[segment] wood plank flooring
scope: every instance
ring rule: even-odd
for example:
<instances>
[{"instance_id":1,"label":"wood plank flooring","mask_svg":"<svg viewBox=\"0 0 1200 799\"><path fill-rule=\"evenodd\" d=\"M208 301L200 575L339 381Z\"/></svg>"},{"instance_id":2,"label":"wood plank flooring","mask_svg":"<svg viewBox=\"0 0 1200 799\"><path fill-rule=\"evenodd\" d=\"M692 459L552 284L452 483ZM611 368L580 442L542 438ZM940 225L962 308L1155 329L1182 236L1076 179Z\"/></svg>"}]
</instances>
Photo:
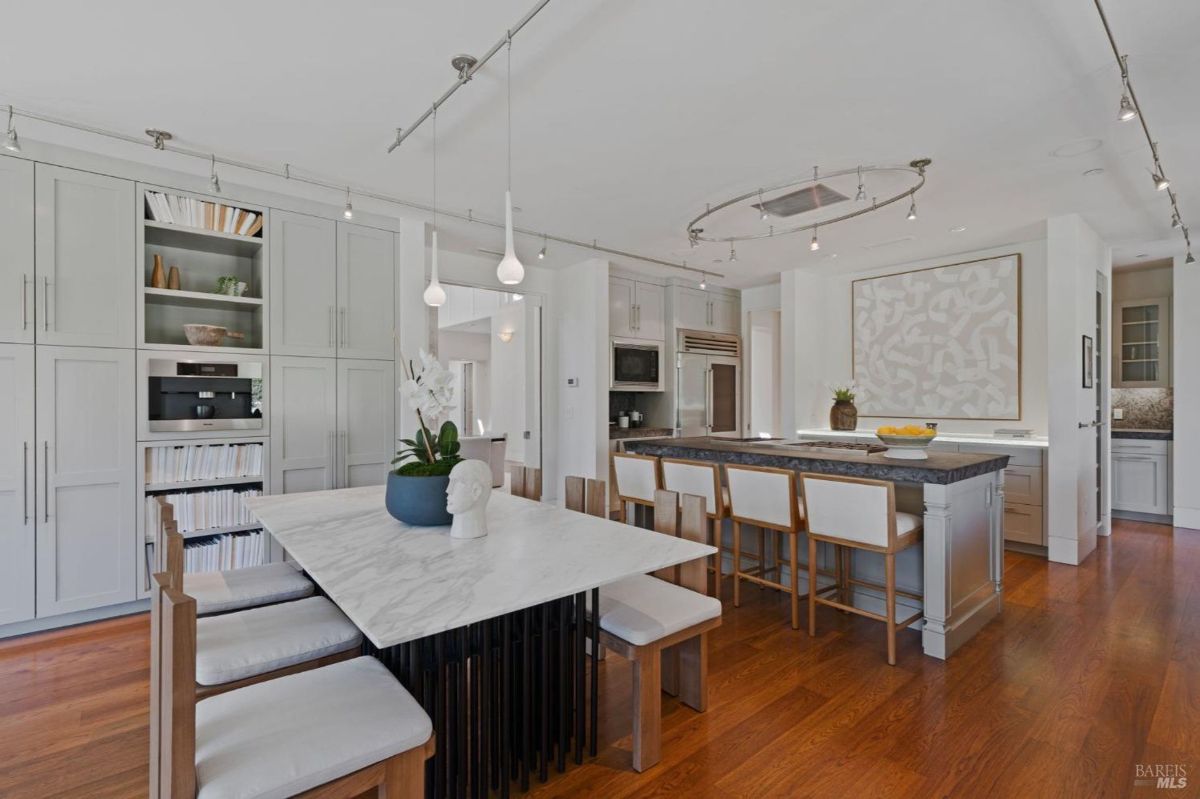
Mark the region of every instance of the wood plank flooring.
<instances>
[{"instance_id":1,"label":"wood plank flooring","mask_svg":"<svg viewBox=\"0 0 1200 799\"><path fill-rule=\"evenodd\" d=\"M901 632L897 667L888 667L882 625L821 607L816 640L790 629L785 595L747 588L743 608L726 607L725 624L711 635L711 699L709 712L699 715L671 699L664 701L663 762L640 776L630 770L629 665L612 657L601 666L601 753L531 792L536 797L971 797L1053 797L1200 796L1200 532L1118 521L1116 531L1077 569L1010 552L1006 559L1006 611L947 664L922 656L918 632ZM146 795L147 747L148 622L143 615L0 642L0 797L137 797ZM1135 764L1180 764L1188 771L1188 787L1174 790L1135 786Z\"/></svg>"}]
</instances>

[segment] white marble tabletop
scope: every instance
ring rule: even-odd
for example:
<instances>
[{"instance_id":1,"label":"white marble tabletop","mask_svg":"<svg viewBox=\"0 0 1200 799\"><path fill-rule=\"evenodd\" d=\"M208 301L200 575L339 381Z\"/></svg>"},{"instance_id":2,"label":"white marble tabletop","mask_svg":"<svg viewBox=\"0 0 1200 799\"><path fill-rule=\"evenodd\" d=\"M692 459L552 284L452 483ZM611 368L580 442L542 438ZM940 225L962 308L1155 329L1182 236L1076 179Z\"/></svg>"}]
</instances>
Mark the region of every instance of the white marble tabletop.
<instances>
[{"instance_id":1,"label":"white marble tabletop","mask_svg":"<svg viewBox=\"0 0 1200 799\"><path fill-rule=\"evenodd\" d=\"M713 547L498 492L492 494L487 509L489 535L479 539L450 539L448 527L409 527L389 516L384 506L384 486L247 498L244 502L276 540L377 647L388 647L592 589L619 579L700 558L716 552Z\"/></svg>"}]
</instances>

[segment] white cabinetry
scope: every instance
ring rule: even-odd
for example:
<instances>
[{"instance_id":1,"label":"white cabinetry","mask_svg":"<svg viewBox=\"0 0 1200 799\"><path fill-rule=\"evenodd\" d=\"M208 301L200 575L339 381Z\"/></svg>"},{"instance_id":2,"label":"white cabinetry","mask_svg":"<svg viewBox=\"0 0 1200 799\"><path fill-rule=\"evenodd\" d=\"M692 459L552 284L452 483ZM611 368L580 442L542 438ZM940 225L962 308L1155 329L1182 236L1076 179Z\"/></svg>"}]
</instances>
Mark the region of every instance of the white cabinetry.
<instances>
[{"instance_id":1,"label":"white cabinetry","mask_svg":"<svg viewBox=\"0 0 1200 799\"><path fill-rule=\"evenodd\" d=\"M1123 439L1113 438L1111 444L1112 482L1112 510L1166 516L1172 513L1169 494L1170 476L1170 460L1166 440Z\"/></svg>"},{"instance_id":2,"label":"white cabinetry","mask_svg":"<svg viewBox=\"0 0 1200 799\"><path fill-rule=\"evenodd\" d=\"M287 355L332 356L336 353L336 333L338 329L336 233L336 223L331 220L276 210L271 213L270 231L271 339L272 352Z\"/></svg>"},{"instance_id":3,"label":"white cabinetry","mask_svg":"<svg viewBox=\"0 0 1200 799\"><path fill-rule=\"evenodd\" d=\"M0 625L32 619L35 614L35 572L36 452L34 417L34 347L26 345L0 344Z\"/></svg>"},{"instance_id":4,"label":"white cabinetry","mask_svg":"<svg viewBox=\"0 0 1200 799\"><path fill-rule=\"evenodd\" d=\"M0 342L33 343L35 326L33 297L35 273L34 262L34 168L31 162L9 157L0 157Z\"/></svg>"},{"instance_id":5,"label":"white cabinetry","mask_svg":"<svg viewBox=\"0 0 1200 799\"><path fill-rule=\"evenodd\" d=\"M609 336L620 338L635 338L662 341L665 335L665 293L662 286L619 277L609 277Z\"/></svg>"},{"instance_id":6,"label":"white cabinetry","mask_svg":"<svg viewBox=\"0 0 1200 799\"><path fill-rule=\"evenodd\" d=\"M1113 327L1115 341L1114 352L1114 385L1118 387L1167 387L1171 384L1170 363L1170 334L1169 299L1162 298L1122 302L1117 306Z\"/></svg>"},{"instance_id":7,"label":"white cabinetry","mask_svg":"<svg viewBox=\"0 0 1200 799\"><path fill-rule=\"evenodd\" d=\"M735 334L740 333L739 304L738 299L717 292L678 287L675 291L674 323L679 328Z\"/></svg>"},{"instance_id":8,"label":"white cabinetry","mask_svg":"<svg viewBox=\"0 0 1200 799\"><path fill-rule=\"evenodd\" d=\"M133 348L135 337L135 207L133 182L96 174L37 163L36 168L35 304L36 336L38 343L100 347Z\"/></svg>"},{"instance_id":9,"label":"white cabinetry","mask_svg":"<svg viewBox=\"0 0 1200 799\"><path fill-rule=\"evenodd\" d=\"M390 361L376 361L339 359L337 384L338 426L341 433L341 448L339 454L339 487L356 487L385 483L390 462L395 455L393 444L395 440L394 427L394 364Z\"/></svg>"},{"instance_id":10,"label":"white cabinetry","mask_svg":"<svg viewBox=\"0 0 1200 799\"><path fill-rule=\"evenodd\" d=\"M136 598L136 565L134 459L134 355L132 351L76 347L38 347L36 354L36 409L35 480L40 487L41 503L35 510L37 533L37 617L41 617L132 601Z\"/></svg>"},{"instance_id":11,"label":"white cabinetry","mask_svg":"<svg viewBox=\"0 0 1200 799\"><path fill-rule=\"evenodd\" d=\"M340 305L341 323L338 350L339 357L393 360L394 356L394 330L395 236L392 232L339 222L337 226L337 294Z\"/></svg>"}]
</instances>

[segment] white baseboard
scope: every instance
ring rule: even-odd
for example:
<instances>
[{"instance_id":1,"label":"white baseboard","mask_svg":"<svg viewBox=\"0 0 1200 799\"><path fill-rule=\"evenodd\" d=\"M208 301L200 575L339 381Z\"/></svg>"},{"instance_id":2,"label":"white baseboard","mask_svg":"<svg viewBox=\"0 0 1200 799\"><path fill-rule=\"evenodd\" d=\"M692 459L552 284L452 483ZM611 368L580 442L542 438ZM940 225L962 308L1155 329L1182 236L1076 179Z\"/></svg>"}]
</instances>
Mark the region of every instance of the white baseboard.
<instances>
[{"instance_id":1,"label":"white baseboard","mask_svg":"<svg viewBox=\"0 0 1200 799\"><path fill-rule=\"evenodd\" d=\"M1173 521L1175 527L1196 530L1200 530L1200 509L1184 507L1176 505L1174 508L1174 514Z\"/></svg>"},{"instance_id":2,"label":"white baseboard","mask_svg":"<svg viewBox=\"0 0 1200 799\"><path fill-rule=\"evenodd\" d=\"M0 639L72 626L109 618L145 612L149 612L149 599L126 603L53 616L0 626Z\"/></svg>"}]
</instances>

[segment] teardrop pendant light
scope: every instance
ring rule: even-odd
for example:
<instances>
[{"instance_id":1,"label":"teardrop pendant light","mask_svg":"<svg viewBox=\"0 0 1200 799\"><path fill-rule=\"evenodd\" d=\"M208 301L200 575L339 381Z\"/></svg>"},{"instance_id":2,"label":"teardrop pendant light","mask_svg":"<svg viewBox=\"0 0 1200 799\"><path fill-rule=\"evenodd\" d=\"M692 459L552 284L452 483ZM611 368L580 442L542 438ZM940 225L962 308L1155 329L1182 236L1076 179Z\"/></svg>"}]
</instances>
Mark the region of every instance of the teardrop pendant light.
<instances>
[{"instance_id":1,"label":"teardrop pendant light","mask_svg":"<svg viewBox=\"0 0 1200 799\"><path fill-rule=\"evenodd\" d=\"M508 186L505 193L505 230L506 242L505 253L497 268L497 278L503 285L516 285L521 283L524 277L524 268L515 253L512 214L511 191L511 30L508 36L507 67L507 92Z\"/></svg>"},{"instance_id":2,"label":"teardrop pendant light","mask_svg":"<svg viewBox=\"0 0 1200 799\"><path fill-rule=\"evenodd\" d=\"M431 266L431 275L430 282L423 294L424 303L431 307L439 307L445 304L447 298L445 290L439 283L438 266L437 196L437 110L435 106L433 113L433 220Z\"/></svg>"}]
</instances>

